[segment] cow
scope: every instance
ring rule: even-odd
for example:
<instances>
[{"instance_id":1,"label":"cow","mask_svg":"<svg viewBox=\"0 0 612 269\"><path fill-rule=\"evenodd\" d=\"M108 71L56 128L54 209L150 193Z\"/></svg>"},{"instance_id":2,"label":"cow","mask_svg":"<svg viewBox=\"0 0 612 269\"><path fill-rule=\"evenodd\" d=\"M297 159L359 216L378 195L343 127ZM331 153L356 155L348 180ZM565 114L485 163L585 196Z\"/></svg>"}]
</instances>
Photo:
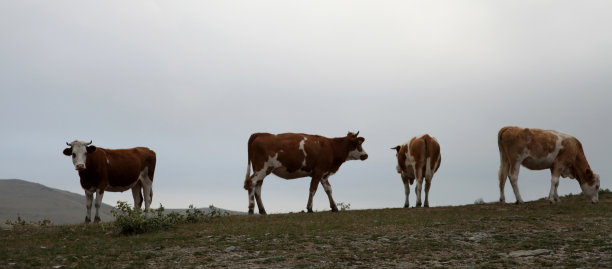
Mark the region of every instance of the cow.
<instances>
[{"instance_id":1,"label":"cow","mask_svg":"<svg viewBox=\"0 0 612 269\"><path fill-rule=\"evenodd\" d=\"M552 204L560 201L557 191L560 177L577 179L584 195L593 203L598 203L598 192L600 185L599 175L595 174L591 169L584 154L581 142L573 136L554 130L548 130L513 127L502 127L498 133L498 143L500 154L499 180L500 196L499 203L505 203L504 186L507 178L509 178L518 204L523 202L519 192L517 181L521 165L532 170L550 169L552 177L548 199Z\"/></svg>"},{"instance_id":2,"label":"cow","mask_svg":"<svg viewBox=\"0 0 612 269\"><path fill-rule=\"evenodd\" d=\"M396 155L398 162L396 169L401 176L404 185L405 197L404 209L409 207L409 199L410 187L416 178L417 182L415 189L417 197L416 207L422 206L421 199L421 194L423 178L425 178L425 198L424 207L429 207L428 195L430 190L431 182L435 172L439 169L441 162L440 146L436 139L427 134L418 137L414 137L407 143L390 148L396 150Z\"/></svg>"},{"instance_id":3,"label":"cow","mask_svg":"<svg viewBox=\"0 0 612 269\"><path fill-rule=\"evenodd\" d=\"M71 156L75 168L78 172L80 179L80 183L85 192L86 198L86 212L85 223L91 222L91 208L94 192L96 193L95 206L96 211L94 222L100 222L99 211L104 191L116 192L122 192L131 188L134 201L134 206L137 210L141 208L144 194L145 207L145 213L149 208L153 197L152 186L156 162L156 156L155 152L145 147L139 147L127 149L107 149L101 148L91 145L93 141L87 142L76 140L70 143L66 143L69 147L63 150L63 154L67 156Z\"/></svg>"},{"instance_id":4,"label":"cow","mask_svg":"<svg viewBox=\"0 0 612 269\"><path fill-rule=\"evenodd\" d=\"M331 210L337 212L337 207L332 196L332 190L328 178L335 173L346 160L365 160L369 157L362 147L365 138L358 137L358 133L349 132L345 137L328 138L323 136L298 133L284 133L280 134L258 133L252 134L248 141L248 161L246 177L243 188L248 191L249 203L249 214L254 214L254 199L256 199L260 214L266 214L261 198L261 188L264 178L271 173L285 179L292 179L311 176L309 196L307 206L307 212L312 213L312 200L320 182L329 198ZM251 176L251 165L254 170Z\"/></svg>"}]
</instances>

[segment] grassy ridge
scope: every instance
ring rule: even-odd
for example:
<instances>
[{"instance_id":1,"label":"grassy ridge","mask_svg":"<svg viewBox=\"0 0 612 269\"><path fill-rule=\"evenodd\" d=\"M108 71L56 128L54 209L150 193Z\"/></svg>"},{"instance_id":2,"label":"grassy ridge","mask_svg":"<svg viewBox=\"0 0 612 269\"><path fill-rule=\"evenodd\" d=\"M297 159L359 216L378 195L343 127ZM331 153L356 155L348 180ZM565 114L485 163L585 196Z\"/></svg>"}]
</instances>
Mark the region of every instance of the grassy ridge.
<instances>
[{"instance_id":1,"label":"grassy ridge","mask_svg":"<svg viewBox=\"0 0 612 269\"><path fill-rule=\"evenodd\" d=\"M330 212L283 214L264 216L232 216L217 218L205 223L187 224L166 231L130 236L120 236L111 224L37 227L0 231L0 267L50 267L54 266L107 268L140 267L160 268L175 267L351 267L371 268L372 265L394 267L453 267L458 266L481 267L531 267L535 266L612 267L612 192L601 192L599 205L591 205L581 196L563 197L561 204L551 205L545 199L520 205L505 205L491 204L450 207L400 209L354 210L335 213ZM537 253L519 254L519 250L541 250Z\"/></svg>"}]
</instances>

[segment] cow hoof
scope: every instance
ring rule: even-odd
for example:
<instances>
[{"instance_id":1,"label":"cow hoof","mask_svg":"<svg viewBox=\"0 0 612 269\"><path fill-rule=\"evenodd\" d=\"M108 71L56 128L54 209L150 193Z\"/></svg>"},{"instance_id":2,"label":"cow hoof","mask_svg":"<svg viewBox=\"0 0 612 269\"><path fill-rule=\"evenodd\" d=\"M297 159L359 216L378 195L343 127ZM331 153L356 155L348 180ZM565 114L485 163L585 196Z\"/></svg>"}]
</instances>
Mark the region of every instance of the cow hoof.
<instances>
[{"instance_id":1,"label":"cow hoof","mask_svg":"<svg viewBox=\"0 0 612 269\"><path fill-rule=\"evenodd\" d=\"M505 199L500 199L499 202L501 204L505 204Z\"/></svg>"},{"instance_id":2,"label":"cow hoof","mask_svg":"<svg viewBox=\"0 0 612 269\"><path fill-rule=\"evenodd\" d=\"M249 209L248 213L249 215L253 215L254 213L254 209Z\"/></svg>"},{"instance_id":3,"label":"cow hoof","mask_svg":"<svg viewBox=\"0 0 612 269\"><path fill-rule=\"evenodd\" d=\"M334 212L338 212L338 208L336 207L334 207L330 209L332 210L330 211Z\"/></svg>"},{"instance_id":4,"label":"cow hoof","mask_svg":"<svg viewBox=\"0 0 612 269\"><path fill-rule=\"evenodd\" d=\"M312 208L307 208L307 212L309 213L313 213L313 212Z\"/></svg>"},{"instance_id":5,"label":"cow hoof","mask_svg":"<svg viewBox=\"0 0 612 269\"><path fill-rule=\"evenodd\" d=\"M514 203L517 205L522 204L525 202L518 200Z\"/></svg>"},{"instance_id":6,"label":"cow hoof","mask_svg":"<svg viewBox=\"0 0 612 269\"><path fill-rule=\"evenodd\" d=\"M87 224L91 222L91 218L90 217L86 217L85 219L85 223Z\"/></svg>"},{"instance_id":7,"label":"cow hoof","mask_svg":"<svg viewBox=\"0 0 612 269\"><path fill-rule=\"evenodd\" d=\"M94 219L94 223L99 223L101 221L100 217L96 216Z\"/></svg>"},{"instance_id":8,"label":"cow hoof","mask_svg":"<svg viewBox=\"0 0 612 269\"><path fill-rule=\"evenodd\" d=\"M422 204L421 203L417 203L416 206L417 207L421 207Z\"/></svg>"},{"instance_id":9,"label":"cow hoof","mask_svg":"<svg viewBox=\"0 0 612 269\"><path fill-rule=\"evenodd\" d=\"M409 205L407 204L403 206L405 207L403 208L409 208Z\"/></svg>"},{"instance_id":10,"label":"cow hoof","mask_svg":"<svg viewBox=\"0 0 612 269\"><path fill-rule=\"evenodd\" d=\"M429 208L429 205L427 204L424 205L425 208Z\"/></svg>"},{"instance_id":11,"label":"cow hoof","mask_svg":"<svg viewBox=\"0 0 612 269\"><path fill-rule=\"evenodd\" d=\"M259 214L264 215L266 215L267 214L265 210L266 209L260 209L259 212Z\"/></svg>"}]
</instances>

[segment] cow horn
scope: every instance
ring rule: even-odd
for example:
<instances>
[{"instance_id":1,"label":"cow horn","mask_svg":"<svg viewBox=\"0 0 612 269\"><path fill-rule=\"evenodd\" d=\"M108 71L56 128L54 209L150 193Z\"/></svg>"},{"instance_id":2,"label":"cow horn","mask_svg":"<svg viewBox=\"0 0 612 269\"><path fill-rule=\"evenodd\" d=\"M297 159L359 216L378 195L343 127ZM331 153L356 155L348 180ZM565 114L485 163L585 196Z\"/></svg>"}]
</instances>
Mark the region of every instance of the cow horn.
<instances>
[{"instance_id":1,"label":"cow horn","mask_svg":"<svg viewBox=\"0 0 612 269\"><path fill-rule=\"evenodd\" d=\"M357 131L354 135L354 137L358 137L358 135L360 131Z\"/></svg>"},{"instance_id":2,"label":"cow horn","mask_svg":"<svg viewBox=\"0 0 612 269\"><path fill-rule=\"evenodd\" d=\"M91 145L92 144L92 140L90 140L90 142L85 144L85 146Z\"/></svg>"},{"instance_id":3,"label":"cow horn","mask_svg":"<svg viewBox=\"0 0 612 269\"><path fill-rule=\"evenodd\" d=\"M68 146L72 146L70 143L66 142L66 143Z\"/></svg>"}]
</instances>

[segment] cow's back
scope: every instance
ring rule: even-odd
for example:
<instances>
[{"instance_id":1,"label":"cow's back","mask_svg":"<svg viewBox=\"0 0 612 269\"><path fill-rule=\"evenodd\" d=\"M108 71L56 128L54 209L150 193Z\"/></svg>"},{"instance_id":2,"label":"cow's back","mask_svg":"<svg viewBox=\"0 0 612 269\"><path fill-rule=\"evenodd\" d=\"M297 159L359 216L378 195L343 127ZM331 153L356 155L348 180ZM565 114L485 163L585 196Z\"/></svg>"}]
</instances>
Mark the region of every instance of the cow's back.
<instances>
[{"instance_id":1,"label":"cow's back","mask_svg":"<svg viewBox=\"0 0 612 269\"><path fill-rule=\"evenodd\" d=\"M149 149L144 147L135 147L137 148L123 149L102 149L107 159L107 164L109 185L114 186L127 186L137 180L141 172L146 169L150 179L153 180L156 162L156 153Z\"/></svg>"}]
</instances>

